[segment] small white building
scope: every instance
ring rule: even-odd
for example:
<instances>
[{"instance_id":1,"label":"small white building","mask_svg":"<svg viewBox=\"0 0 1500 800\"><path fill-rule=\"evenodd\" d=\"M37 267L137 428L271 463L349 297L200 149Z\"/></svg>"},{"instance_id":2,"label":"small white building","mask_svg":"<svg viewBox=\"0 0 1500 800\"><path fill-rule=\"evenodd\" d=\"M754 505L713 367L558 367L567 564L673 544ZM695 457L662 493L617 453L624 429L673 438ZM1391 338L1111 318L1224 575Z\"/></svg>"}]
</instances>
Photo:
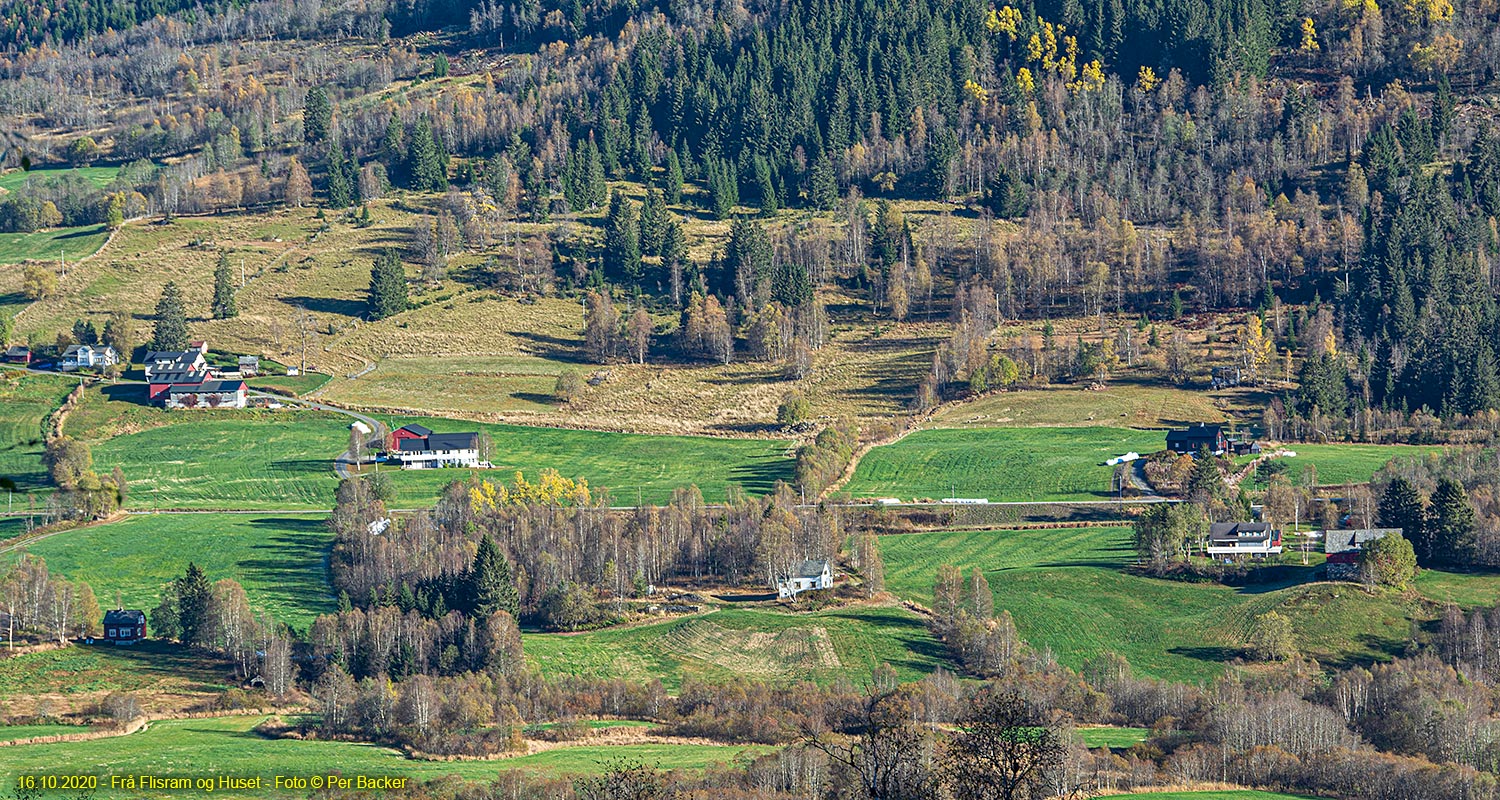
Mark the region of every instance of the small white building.
<instances>
[{"instance_id":1,"label":"small white building","mask_svg":"<svg viewBox=\"0 0 1500 800\"><path fill-rule=\"evenodd\" d=\"M1211 556L1240 556L1249 555L1259 557L1281 553L1283 549L1281 532L1266 523L1228 522L1215 523L1210 526L1207 554Z\"/></svg>"},{"instance_id":2,"label":"small white building","mask_svg":"<svg viewBox=\"0 0 1500 800\"><path fill-rule=\"evenodd\" d=\"M257 375L259 371L259 356L240 356L238 359L238 370L243 377L251 377Z\"/></svg>"},{"instance_id":3,"label":"small white building","mask_svg":"<svg viewBox=\"0 0 1500 800\"><path fill-rule=\"evenodd\" d=\"M792 570L792 574L777 583L778 597L783 599L794 598L799 592L833 588L834 580L829 561L823 560L805 560Z\"/></svg>"},{"instance_id":4,"label":"small white building","mask_svg":"<svg viewBox=\"0 0 1500 800\"><path fill-rule=\"evenodd\" d=\"M71 345L63 352L59 367L64 371L74 371L80 369L98 369L119 364L118 353L110 346L84 345Z\"/></svg>"},{"instance_id":5,"label":"small white building","mask_svg":"<svg viewBox=\"0 0 1500 800\"><path fill-rule=\"evenodd\" d=\"M209 380L196 384L173 384L165 393L165 407L171 409L196 408L246 408L248 404L248 394L246 384L240 380Z\"/></svg>"}]
</instances>

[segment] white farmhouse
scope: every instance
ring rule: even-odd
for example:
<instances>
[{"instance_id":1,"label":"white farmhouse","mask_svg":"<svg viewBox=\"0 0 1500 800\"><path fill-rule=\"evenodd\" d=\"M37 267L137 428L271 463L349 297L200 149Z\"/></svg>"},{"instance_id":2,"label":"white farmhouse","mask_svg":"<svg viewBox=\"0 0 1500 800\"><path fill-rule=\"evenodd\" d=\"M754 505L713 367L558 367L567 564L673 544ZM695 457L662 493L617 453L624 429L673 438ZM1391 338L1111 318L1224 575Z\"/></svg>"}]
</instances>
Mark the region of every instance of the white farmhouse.
<instances>
[{"instance_id":1,"label":"white farmhouse","mask_svg":"<svg viewBox=\"0 0 1500 800\"><path fill-rule=\"evenodd\" d=\"M390 457L401 464L402 468L411 469L458 467L476 468L480 466L479 457L479 434L475 432L451 433L435 433L423 426L412 424L397 430L393 434L395 448Z\"/></svg>"},{"instance_id":2,"label":"white farmhouse","mask_svg":"<svg viewBox=\"0 0 1500 800\"><path fill-rule=\"evenodd\" d=\"M64 351L59 367L64 371L72 371L80 369L98 369L119 364L119 356L112 346L72 345Z\"/></svg>"},{"instance_id":3,"label":"white farmhouse","mask_svg":"<svg viewBox=\"0 0 1500 800\"><path fill-rule=\"evenodd\" d=\"M829 561L823 560L805 560L792 570L791 575L777 583L778 597L783 599L792 598L804 591L833 588L834 580Z\"/></svg>"}]
</instances>

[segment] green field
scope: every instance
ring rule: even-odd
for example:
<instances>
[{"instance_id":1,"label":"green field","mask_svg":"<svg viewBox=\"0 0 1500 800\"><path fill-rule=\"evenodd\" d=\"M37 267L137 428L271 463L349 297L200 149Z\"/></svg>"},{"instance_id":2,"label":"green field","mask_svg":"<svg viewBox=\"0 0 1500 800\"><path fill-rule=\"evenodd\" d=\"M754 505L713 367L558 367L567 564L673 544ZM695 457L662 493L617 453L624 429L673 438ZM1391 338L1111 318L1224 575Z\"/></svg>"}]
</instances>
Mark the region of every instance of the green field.
<instances>
[{"instance_id":1,"label":"green field","mask_svg":"<svg viewBox=\"0 0 1500 800\"><path fill-rule=\"evenodd\" d=\"M103 224L76 227L51 229L27 233L0 233L0 263L13 264L31 260L57 261L62 256L71 261L93 254L108 240L108 232Z\"/></svg>"},{"instance_id":2,"label":"green field","mask_svg":"<svg viewBox=\"0 0 1500 800\"><path fill-rule=\"evenodd\" d=\"M182 509L286 510L331 508L337 482L332 459L348 446L348 417L309 411L163 411L137 403L140 387L124 385L109 388L113 400L95 392L69 419L68 432L91 439L96 466L105 471L120 465L131 485L127 508L147 510ZM482 430L492 435L495 470L481 473L495 481L509 482L517 469L533 478L546 467L570 477L585 478L594 489L609 487L616 503L667 503L674 489L696 483L709 501L721 501L730 483L757 494L770 492L776 480L791 480L793 459L786 457L789 443L781 440L644 435L482 423L432 418L383 418L392 427L418 421L439 432ZM430 506L450 482L468 478L468 470L395 471L396 508ZM25 452L39 478L37 453Z\"/></svg>"},{"instance_id":3,"label":"green field","mask_svg":"<svg viewBox=\"0 0 1500 800\"><path fill-rule=\"evenodd\" d=\"M310 372L294 376L280 375L270 375L255 377L246 382L251 388L266 391L301 396L324 386L331 380L331 376L314 372Z\"/></svg>"},{"instance_id":4,"label":"green field","mask_svg":"<svg viewBox=\"0 0 1500 800\"><path fill-rule=\"evenodd\" d=\"M70 579L88 581L102 605L113 603L118 590L126 607L152 609L159 600L161 588L184 571L190 559L204 569L210 581L229 577L242 583L252 605L299 629L306 629L316 614L334 611L327 578L326 561L332 537L321 516L264 516L245 514L133 515L112 524L100 525L49 537L28 548L30 553L45 558L50 569Z\"/></svg>"},{"instance_id":5,"label":"green field","mask_svg":"<svg viewBox=\"0 0 1500 800\"><path fill-rule=\"evenodd\" d=\"M0 742L11 741L35 737L85 732L89 731L89 726L62 724L45 723L41 724L15 725L0 726Z\"/></svg>"},{"instance_id":6,"label":"green field","mask_svg":"<svg viewBox=\"0 0 1500 800\"><path fill-rule=\"evenodd\" d=\"M95 464L104 471L119 465L129 482L128 509L244 509L249 510L328 509L332 504L337 481L331 460L348 445L347 419L331 414L299 411L257 412L212 411L207 418L197 418L194 411L165 413L175 423L109 439L93 445Z\"/></svg>"},{"instance_id":7,"label":"green field","mask_svg":"<svg viewBox=\"0 0 1500 800\"><path fill-rule=\"evenodd\" d=\"M1251 790L1221 790L1214 791L1141 793L1126 795L1131 800L1302 800L1303 796Z\"/></svg>"},{"instance_id":8,"label":"green field","mask_svg":"<svg viewBox=\"0 0 1500 800\"><path fill-rule=\"evenodd\" d=\"M1076 733L1081 741L1088 747L1093 748L1106 747L1114 749L1125 749L1145 740L1150 734L1149 729L1136 727L1086 727L1076 729Z\"/></svg>"},{"instance_id":9,"label":"green field","mask_svg":"<svg viewBox=\"0 0 1500 800\"><path fill-rule=\"evenodd\" d=\"M274 776L314 776L337 772L346 776L404 775L423 781L450 775L487 783L506 770L524 770L530 773L581 774L596 772L615 759L628 759L668 769L695 769L770 752L769 747L658 744L586 745L559 748L530 755L491 761L444 762L411 760L392 748L359 743L262 738L252 730L266 717L244 716L153 722L146 731L133 735L78 742L7 747L0 762L0 782L9 787L13 776L24 773L55 773L65 769L71 774L94 774L104 777L96 797L165 797L168 793L110 789L108 775L143 775L200 777L205 775L264 776L269 784ZM213 792L214 797L261 797L270 794L306 796L306 789L294 792Z\"/></svg>"},{"instance_id":10,"label":"green field","mask_svg":"<svg viewBox=\"0 0 1500 800\"><path fill-rule=\"evenodd\" d=\"M1298 476L1307 464L1316 466L1318 483L1322 485L1338 485L1368 482L1377 471L1392 459L1419 457L1442 451L1441 447L1425 446L1355 444L1289 444L1284 448L1296 453L1295 457L1282 459L1287 465L1291 476Z\"/></svg>"},{"instance_id":11,"label":"green field","mask_svg":"<svg viewBox=\"0 0 1500 800\"><path fill-rule=\"evenodd\" d=\"M1133 557L1129 528L1090 528L1053 530L957 532L887 536L880 539L889 591L930 605L934 578L940 564L959 565L966 574L976 565L983 569L994 593L995 609L1011 611L1021 636L1036 648L1049 647L1063 664L1077 668L1087 659L1109 651L1123 655L1140 675L1185 682L1204 682L1224 672L1225 662L1239 654L1256 616L1274 609L1291 616L1297 628L1299 648L1326 665L1343 665L1387 659L1404 648L1413 618L1430 619L1436 610L1432 603L1388 593L1371 595L1349 584L1297 583L1298 577L1279 585L1236 588L1215 584L1194 584L1136 577L1121 570Z\"/></svg>"},{"instance_id":12,"label":"green field","mask_svg":"<svg viewBox=\"0 0 1500 800\"><path fill-rule=\"evenodd\" d=\"M894 444L873 448L860 462L846 489L853 497L896 497L907 501L918 498L981 497L994 501L1063 501L1108 499L1113 470L1103 465L1105 459L1131 451L1146 453L1164 448L1163 432L1097 426L1066 428L1005 428L933 429L914 432Z\"/></svg>"},{"instance_id":13,"label":"green field","mask_svg":"<svg viewBox=\"0 0 1500 800\"><path fill-rule=\"evenodd\" d=\"M41 459L44 446L42 426L45 419L63 400L76 383L71 378L23 373L11 370L0 370L0 476L13 480L20 492L45 487L48 481ZM0 491L0 503L7 501L4 493ZM18 508L25 509L24 500Z\"/></svg>"},{"instance_id":14,"label":"green field","mask_svg":"<svg viewBox=\"0 0 1500 800\"><path fill-rule=\"evenodd\" d=\"M218 692L228 688L229 676L222 674L220 665L211 665L179 648L154 641L148 641L132 647L91 646L83 645L0 659L0 702L14 696L31 696L49 693L68 695L110 691L128 691L146 693L160 691Z\"/></svg>"},{"instance_id":15,"label":"green field","mask_svg":"<svg viewBox=\"0 0 1500 800\"><path fill-rule=\"evenodd\" d=\"M97 167L60 167L40 168L29 171L21 170L12 170L0 176L0 190L14 191L24 185L28 179L35 178L40 181L72 174L86 178L97 186L102 188L114 181L120 169L114 166L99 166Z\"/></svg>"},{"instance_id":16,"label":"green field","mask_svg":"<svg viewBox=\"0 0 1500 800\"><path fill-rule=\"evenodd\" d=\"M393 429L416 421L438 432L481 430L489 433L493 441L492 461L496 469L482 473L492 479L509 482L515 470L523 470L530 479L546 468L556 469L566 477L587 479L592 488L608 487L615 504L667 503L674 489L696 484L708 502L722 502L727 486L734 483L751 494L769 494L777 480L792 481L794 460L786 457L790 442L779 440L647 435L481 423L429 418L379 418ZM398 508L431 503L449 482L467 476L465 470L415 470L402 472L396 481Z\"/></svg>"},{"instance_id":17,"label":"green field","mask_svg":"<svg viewBox=\"0 0 1500 800\"><path fill-rule=\"evenodd\" d=\"M825 684L843 678L857 683L868 680L874 668L885 662L893 666L904 680L914 680L945 664L941 646L930 636L921 618L899 607L854 607L796 615L763 609L732 609L654 624L604 630L577 635L529 634L524 637L525 654L544 674L646 680L657 676L669 690L675 690L685 677L714 680L740 676L772 681L810 680Z\"/></svg>"}]
</instances>

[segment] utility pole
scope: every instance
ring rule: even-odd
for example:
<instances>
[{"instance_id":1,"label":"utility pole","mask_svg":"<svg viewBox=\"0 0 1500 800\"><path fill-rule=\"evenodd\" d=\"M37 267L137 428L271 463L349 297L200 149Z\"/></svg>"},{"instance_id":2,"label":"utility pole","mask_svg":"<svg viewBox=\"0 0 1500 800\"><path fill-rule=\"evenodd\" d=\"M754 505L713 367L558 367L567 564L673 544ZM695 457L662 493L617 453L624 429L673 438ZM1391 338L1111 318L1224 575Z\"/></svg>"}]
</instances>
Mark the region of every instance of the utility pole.
<instances>
[{"instance_id":1,"label":"utility pole","mask_svg":"<svg viewBox=\"0 0 1500 800\"><path fill-rule=\"evenodd\" d=\"M61 279L66 280L66 272L65 249L60 247L60 257Z\"/></svg>"}]
</instances>

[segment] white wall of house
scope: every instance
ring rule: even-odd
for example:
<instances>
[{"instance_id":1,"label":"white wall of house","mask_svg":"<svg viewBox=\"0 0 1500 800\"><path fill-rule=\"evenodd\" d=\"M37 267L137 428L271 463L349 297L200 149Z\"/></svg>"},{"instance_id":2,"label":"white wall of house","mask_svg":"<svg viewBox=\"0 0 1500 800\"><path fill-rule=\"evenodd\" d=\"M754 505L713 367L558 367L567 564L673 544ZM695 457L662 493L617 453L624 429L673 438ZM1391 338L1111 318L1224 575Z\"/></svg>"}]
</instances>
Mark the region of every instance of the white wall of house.
<instances>
[{"instance_id":1,"label":"white wall of house","mask_svg":"<svg viewBox=\"0 0 1500 800\"><path fill-rule=\"evenodd\" d=\"M179 393L175 394L168 392L165 402L165 407L174 409L193 408L247 408L247 393L243 391L235 392L195 393Z\"/></svg>"},{"instance_id":2,"label":"white wall of house","mask_svg":"<svg viewBox=\"0 0 1500 800\"><path fill-rule=\"evenodd\" d=\"M477 467L479 463L478 449L464 449L462 450L415 451L395 453L397 459L401 462L403 468L410 469L453 467Z\"/></svg>"}]
</instances>

